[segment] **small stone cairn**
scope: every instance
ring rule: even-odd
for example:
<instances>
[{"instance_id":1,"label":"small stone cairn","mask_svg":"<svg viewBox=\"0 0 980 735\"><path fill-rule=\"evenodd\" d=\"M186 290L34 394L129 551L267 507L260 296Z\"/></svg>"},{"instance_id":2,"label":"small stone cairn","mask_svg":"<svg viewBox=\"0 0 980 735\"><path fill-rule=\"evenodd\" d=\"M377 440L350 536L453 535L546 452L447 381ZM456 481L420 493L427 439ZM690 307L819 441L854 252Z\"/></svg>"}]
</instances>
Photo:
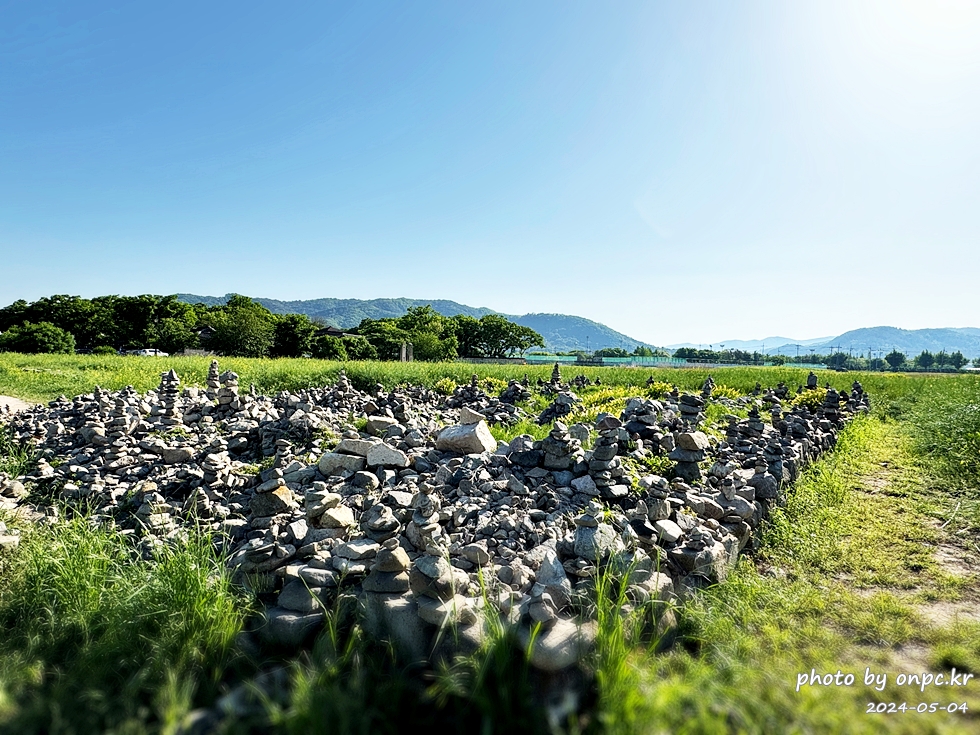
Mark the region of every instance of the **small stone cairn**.
<instances>
[{"instance_id":1,"label":"small stone cairn","mask_svg":"<svg viewBox=\"0 0 980 735\"><path fill-rule=\"evenodd\" d=\"M678 403L681 418L685 423L691 426L695 426L703 421L705 417L702 411L705 404L705 400L697 396L685 393L679 396Z\"/></svg>"},{"instance_id":2,"label":"small stone cairn","mask_svg":"<svg viewBox=\"0 0 980 735\"><path fill-rule=\"evenodd\" d=\"M577 403L582 402L574 392L563 390L557 394L552 402L538 417L537 422L540 425L545 425L570 414Z\"/></svg>"},{"instance_id":3,"label":"small stone cairn","mask_svg":"<svg viewBox=\"0 0 980 735\"><path fill-rule=\"evenodd\" d=\"M609 499L625 497L629 491L629 487L618 482L626 475L618 455L620 441L625 431L622 427L622 422L614 416L606 415L598 420L596 426L599 435L594 446L588 466L589 474L602 497Z\"/></svg>"},{"instance_id":4,"label":"small stone cairn","mask_svg":"<svg viewBox=\"0 0 980 735\"><path fill-rule=\"evenodd\" d=\"M499 400L504 403L513 404L530 400L532 394L524 384L516 380L510 380L507 387L500 395Z\"/></svg>"},{"instance_id":5,"label":"small stone cairn","mask_svg":"<svg viewBox=\"0 0 980 735\"><path fill-rule=\"evenodd\" d=\"M217 360L212 360L210 364L208 374L206 380L206 395L211 400L217 400L220 388L220 378L219 365Z\"/></svg>"},{"instance_id":6,"label":"small stone cairn","mask_svg":"<svg viewBox=\"0 0 980 735\"><path fill-rule=\"evenodd\" d=\"M708 438L703 432L695 431L693 432L680 432L676 434L676 440L677 446L668 454L669 458L677 463L675 472L678 477L688 482L699 480L702 476L699 465L706 457L706 451L710 445Z\"/></svg>"},{"instance_id":7,"label":"small stone cairn","mask_svg":"<svg viewBox=\"0 0 980 735\"><path fill-rule=\"evenodd\" d=\"M710 399L715 385L715 383L711 375L709 374L703 383L701 391L701 398L706 401Z\"/></svg>"},{"instance_id":8,"label":"small stone cairn","mask_svg":"<svg viewBox=\"0 0 980 735\"><path fill-rule=\"evenodd\" d=\"M550 470L564 471L571 469L574 464L582 459L581 444L577 439L572 438L566 425L557 420L548 435L537 448L543 450L543 467Z\"/></svg>"},{"instance_id":9,"label":"small stone cairn","mask_svg":"<svg viewBox=\"0 0 980 735\"><path fill-rule=\"evenodd\" d=\"M161 374L161 381L158 391L162 406L160 423L165 426L174 426L182 424L182 413L177 406L180 394L180 380L175 370L172 369Z\"/></svg>"},{"instance_id":10,"label":"small stone cairn","mask_svg":"<svg viewBox=\"0 0 980 735\"><path fill-rule=\"evenodd\" d=\"M239 395L239 376L234 371L226 371L220 374L220 382L221 386L218 391L217 396L219 405L233 411L241 408L241 403Z\"/></svg>"}]
</instances>

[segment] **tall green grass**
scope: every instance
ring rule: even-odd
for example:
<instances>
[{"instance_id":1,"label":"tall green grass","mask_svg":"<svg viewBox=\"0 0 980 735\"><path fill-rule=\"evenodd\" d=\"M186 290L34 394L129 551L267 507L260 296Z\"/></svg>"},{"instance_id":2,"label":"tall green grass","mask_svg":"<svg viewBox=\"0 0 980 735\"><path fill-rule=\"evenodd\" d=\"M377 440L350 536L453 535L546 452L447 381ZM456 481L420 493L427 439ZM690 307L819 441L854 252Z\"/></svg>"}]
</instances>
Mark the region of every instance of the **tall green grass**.
<instances>
[{"instance_id":1,"label":"tall green grass","mask_svg":"<svg viewBox=\"0 0 980 735\"><path fill-rule=\"evenodd\" d=\"M954 653L962 671L980 662L980 626L933 630L902 595L909 584L940 595L945 581L930 551L933 531L926 526L926 501L915 496L919 483L899 477L886 496L857 492L863 480L884 462L912 475L915 471L901 427L869 417L855 422L842 433L835 453L814 464L791 491L788 506L777 511L762 536L762 549L756 559L745 555L725 582L705 590L681 608L679 644L668 653L654 656L648 648L631 647L629 662L638 695L603 698L607 710L598 715L612 722L631 722L632 731L663 733L974 733L976 717L940 714L916 720L864 715L867 701L902 701L910 692L893 686L880 693L862 686L794 689L798 672L863 672L865 667L896 674L901 670L888 661L891 649L911 643ZM958 692L954 698L980 704L976 694Z\"/></svg>"},{"instance_id":2,"label":"tall green grass","mask_svg":"<svg viewBox=\"0 0 980 735\"><path fill-rule=\"evenodd\" d=\"M25 355L0 352L0 392L29 400L49 401L61 394L71 396L89 392L97 384L113 390L131 385L141 392L158 386L161 373L174 367L185 384L204 385L211 358L66 355ZM406 382L431 386L447 376L459 383L467 382L472 374L501 380L518 379L527 374L532 381L550 378L551 368L546 365L504 365L453 363L335 362L308 359L218 358L222 369L237 371L244 386L253 383L265 393L331 384L343 368L358 388L366 389L380 383L389 388ZM649 376L687 390L698 390L708 374L728 388L746 393L759 381L765 388L784 381L792 390L805 383L808 371L789 367L664 368L592 367L567 366L562 368L565 379L581 373L608 386L632 386L640 395ZM980 377L969 375L940 376L884 373L838 373L826 371L819 374L821 384L828 382L837 389L849 389L853 380L858 379L871 391L874 403L885 407L901 398L922 391L932 380L978 384Z\"/></svg>"},{"instance_id":3,"label":"tall green grass","mask_svg":"<svg viewBox=\"0 0 980 735\"><path fill-rule=\"evenodd\" d=\"M0 473L5 473L11 477L15 477L25 474L36 461L36 453L31 446L22 444L15 439L11 430L8 426L0 423Z\"/></svg>"},{"instance_id":4,"label":"tall green grass","mask_svg":"<svg viewBox=\"0 0 980 735\"><path fill-rule=\"evenodd\" d=\"M0 561L0 631L0 731L14 733L172 732L190 708L214 699L223 677L232 663L235 636L241 631L250 603L231 588L227 573L204 538L164 548L149 562L136 559L125 535L95 527L84 517L56 525L24 528L19 547Z\"/></svg>"}]
</instances>

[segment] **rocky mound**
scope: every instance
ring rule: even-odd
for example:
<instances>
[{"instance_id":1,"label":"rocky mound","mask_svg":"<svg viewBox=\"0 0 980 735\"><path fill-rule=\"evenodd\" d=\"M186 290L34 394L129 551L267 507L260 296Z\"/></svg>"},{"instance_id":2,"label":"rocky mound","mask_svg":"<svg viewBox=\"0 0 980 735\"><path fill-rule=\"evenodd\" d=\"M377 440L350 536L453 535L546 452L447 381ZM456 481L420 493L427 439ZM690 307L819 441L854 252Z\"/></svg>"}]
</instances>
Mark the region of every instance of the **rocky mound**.
<instances>
[{"instance_id":1,"label":"rocky mound","mask_svg":"<svg viewBox=\"0 0 980 735\"><path fill-rule=\"evenodd\" d=\"M784 411L778 394L717 400L750 409L748 419L730 416L724 440L712 439L697 426L709 397L672 393L662 400L630 398L619 416L601 414L593 425L555 423L543 441L524 434L507 443L494 440L484 415L506 424L523 415L510 401L487 398L473 382L448 399L419 386L361 393L342 374L334 386L266 396L239 392L238 376L212 365L206 388L182 387L176 372L165 373L156 392L100 390L7 416L17 440L34 442L43 456L30 476L0 479L0 501L7 507L35 507L38 520L56 513L34 503L46 494L94 506L96 519L137 537L143 553L198 528L213 532L238 580L260 593L268 608L255 634L267 645L296 648L309 642L340 595L355 600L368 632L391 641L409 658L431 656L435 640L466 646L480 641L486 615L499 615L528 640L537 626L531 663L550 672L575 664L591 646L596 576L611 571L625 581L631 604L652 604L669 624L668 602L722 578L803 466L834 446L839 429L869 401L857 383L850 395L830 391L815 413L799 407ZM574 404L557 374L543 391L556 398L549 419L569 415ZM672 479L636 470L651 455L670 458L675 468ZM511 382L505 399L525 398L529 386ZM0 529L0 551L17 539ZM457 636L436 636L440 629L452 625Z\"/></svg>"}]
</instances>

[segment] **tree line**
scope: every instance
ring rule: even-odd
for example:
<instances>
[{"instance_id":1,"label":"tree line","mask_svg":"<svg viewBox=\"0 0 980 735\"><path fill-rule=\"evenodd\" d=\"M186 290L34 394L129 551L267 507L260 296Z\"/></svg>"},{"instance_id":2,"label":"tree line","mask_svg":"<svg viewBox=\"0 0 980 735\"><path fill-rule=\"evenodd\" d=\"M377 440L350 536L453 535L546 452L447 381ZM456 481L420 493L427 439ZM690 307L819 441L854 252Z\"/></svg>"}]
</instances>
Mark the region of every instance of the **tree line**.
<instances>
[{"instance_id":1,"label":"tree line","mask_svg":"<svg viewBox=\"0 0 980 735\"><path fill-rule=\"evenodd\" d=\"M959 350L950 353L944 350L934 353L924 349L920 354L910 358L903 352L894 349L882 357L866 357L863 353L856 355L840 351L826 355L813 353L797 357L787 358L786 363L823 364L833 368L842 368L852 370L863 370L880 371L884 370L899 371L932 370L959 370L971 362ZM972 362L976 366L980 366L980 357Z\"/></svg>"},{"instance_id":2,"label":"tree line","mask_svg":"<svg viewBox=\"0 0 980 735\"><path fill-rule=\"evenodd\" d=\"M322 321L299 314L277 315L248 297L234 294L225 305L186 304L173 295L103 296L87 299L76 296L56 295L28 303L22 299L0 310L0 351L64 353L85 352L104 354L152 348L172 354L188 349L201 349L223 355L251 357L310 357L341 360L399 360L402 346L411 343L414 359L426 361L452 360L458 357L499 358L522 353L534 346L545 346L539 333L493 313L478 319L464 315L445 317L427 305L410 308L402 318L364 319L357 327L339 334Z\"/></svg>"}]
</instances>

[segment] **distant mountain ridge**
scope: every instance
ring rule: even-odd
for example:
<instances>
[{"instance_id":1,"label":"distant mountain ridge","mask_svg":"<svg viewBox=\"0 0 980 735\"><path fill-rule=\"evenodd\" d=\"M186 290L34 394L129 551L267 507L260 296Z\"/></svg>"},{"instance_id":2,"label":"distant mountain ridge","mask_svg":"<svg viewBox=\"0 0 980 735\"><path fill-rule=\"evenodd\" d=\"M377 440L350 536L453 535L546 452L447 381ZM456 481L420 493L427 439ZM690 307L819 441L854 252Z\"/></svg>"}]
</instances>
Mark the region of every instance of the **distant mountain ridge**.
<instances>
[{"instance_id":1,"label":"distant mountain ridge","mask_svg":"<svg viewBox=\"0 0 980 735\"><path fill-rule=\"evenodd\" d=\"M886 354L894 349L913 357L925 350L935 353L945 350L948 354L958 351L968 358L980 357L980 329L971 327L963 328L932 328L913 330L907 330L894 327L881 326L851 330L826 342L809 346L807 350L825 354L835 351L852 351L857 354L882 351ZM779 354L795 354L795 346L790 353L790 344L780 348Z\"/></svg>"},{"instance_id":2,"label":"distant mountain ridge","mask_svg":"<svg viewBox=\"0 0 980 735\"><path fill-rule=\"evenodd\" d=\"M766 354L792 356L809 353L826 354L837 351L852 352L856 355L866 355L870 352L886 354L896 348L911 358L925 350L935 353L944 350L948 353L959 351L969 358L980 357L980 328L933 328L914 330L907 330L894 327L880 326L851 330L838 336L801 340L778 337L770 337L763 340L728 340L710 345L715 349L738 349L751 352L764 350ZM682 347L699 347L695 344L686 343L668 346L672 349Z\"/></svg>"},{"instance_id":3,"label":"distant mountain ridge","mask_svg":"<svg viewBox=\"0 0 980 735\"><path fill-rule=\"evenodd\" d=\"M477 318L493 313L501 313L488 308L467 306L453 301L400 298L366 300L325 298L310 300L284 301L258 297L252 299L277 314L297 313L320 319L341 329L349 329L357 326L364 319L396 318L405 314L409 308L428 305L444 316L463 314ZM616 331L602 324L582 317L560 314L533 313L518 316L501 314L516 323L530 327L542 335L549 350L560 352L579 350L596 350L611 347L620 347L632 352L636 346L653 346ZM232 294L221 297L177 294L178 299L187 303L202 303L209 306L223 305Z\"/></svg>"},{"instance_id":4,"label":"distant mountain ridge","mask_svg":"<svg viewBox=\"0 0 980 735\"><path fill-rule=\"evenodd\" d=\"M773 354L775 349L784 345L797 345L806 346L823 343L833 338L825 337L806 340L797 340L789 338L775 336L757 340L728 340L711 344L703 343L699 344L689 343L684 343L669 345L667 349L690 348L703 348L740 350L748 352L758 351Z\"/></svg>"}]
</instances>

